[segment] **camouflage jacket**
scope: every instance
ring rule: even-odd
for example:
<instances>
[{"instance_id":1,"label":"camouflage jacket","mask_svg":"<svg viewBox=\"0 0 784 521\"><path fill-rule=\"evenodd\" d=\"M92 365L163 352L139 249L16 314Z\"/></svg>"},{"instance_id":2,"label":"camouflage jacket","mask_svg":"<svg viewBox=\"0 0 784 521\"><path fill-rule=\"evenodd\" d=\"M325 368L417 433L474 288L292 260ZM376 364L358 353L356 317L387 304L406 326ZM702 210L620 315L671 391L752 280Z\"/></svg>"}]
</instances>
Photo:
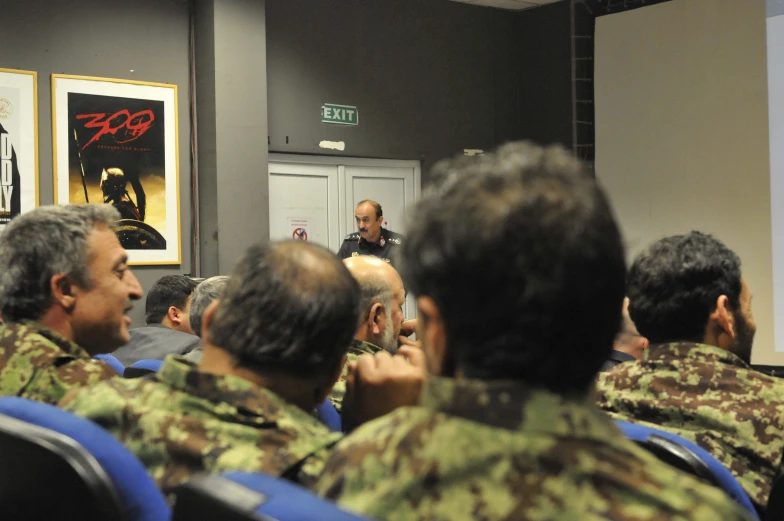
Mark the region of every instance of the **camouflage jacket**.
<instances>
[{"instance_id":1,"label":"camouflage jacket","mask_svg":"<svg viewBox=\"0 0 784 521\"><path fill-rule=\"evenodd\" d=\"M359 356L363 354L368 354L373 355L381 351L382 348L368 342L356 340L353 340L346 355L348 361L356 361ZM339 379L328 397L339 413L342 408L342 404L346 390L346 378L348 371L348 364L346 363L343 368Z\"/></svg>"},{"instance_id":2,"label":"camouflage jacket","mask_svg":"<svg viewBox=\"0 0 784 521\"><path fill-rule=\"evenodd\" d=\"M773 481L780 471L784 442L784 382L754 370L734 354L717 347L691 343L675 343L653 346L647 349L642 360L624 363L599 376L597 383L597 403L615 418L663 429L693 441L711 453L731 471L756 504L766 506Z\"/></svg>"},{"instance_id":3,"label":"camouflage jacket","mask_svg":"<svg viewBox=\"0 0 784 521\"><path fill-rule=\"evenodd\" d=\"M405 407L360 427L335 447L315 490L349 509L389 521L532 520L564 521L633 520L637 521L658 520L706 521L746 519L747 513L718 490L668 466L626 439L588 399L566 399L546 391L530 389L514 382L432 379L427 382L420 407Z\"/></svg>"},{"instance_id":4,"label":"camouflage jacket","mask_svg":"<svg viewBox=\"0 0 784 521\"><path fill-rule=\"evenodd\" d=\"M57 333L33 321L22 321L15 323L0 324L0 396L17 396L55 405L67 391L94 384L106 379L118 376L117 372L104 362L92 359L84 349Z\"/></svg>"},{"instance_id":5,"label":"camouflage jacket","mask_svg":"<svg viewBox=\"0 0 784 521\"><path fill-rule=\"evenodd\" d=\"M200 372L179 357L168 356L158 373L136 379L114 379L66 396L60 404L63 408L93 421L106 429L138 457L165 493L171 493L176 486L196 472L262 471L308 485L321 472L328 448L341 438L340 433L332 433L322 424L305 411L285 401L274 393L237 376L219 376Z\"/></svg>"}]
</instances>

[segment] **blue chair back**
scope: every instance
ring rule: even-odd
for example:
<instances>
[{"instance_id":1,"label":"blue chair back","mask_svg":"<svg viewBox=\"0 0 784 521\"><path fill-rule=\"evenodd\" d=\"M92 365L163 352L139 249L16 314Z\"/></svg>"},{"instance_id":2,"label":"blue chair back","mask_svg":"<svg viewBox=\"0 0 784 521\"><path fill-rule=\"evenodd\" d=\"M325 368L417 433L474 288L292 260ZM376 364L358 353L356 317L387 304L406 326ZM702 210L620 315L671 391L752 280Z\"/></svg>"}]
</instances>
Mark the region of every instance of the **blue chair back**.
<instances>
[{"instance_id":1,"label":"blue chair back","mask_svg":"<svg viewBox=\"0 0 784 521\"><path fill-rule=\"evenodd\" d=\"M182 485L178 488L172 521L192 521L206 519L219 519L223 521L275 520L280 521L364 521L368 519L342 510L332 503L315 495L308 490L282 478L259 473L232 472L221 475L200 475Z\"/></svg>"},{"instance_id":2,"label":"blue chair back","mask_svg":"<svg viewBox=\"0 0 784 521\"><path fill-rule=\"evenodd\" d=\"M148 359L144 359L136 362L129 366L130 368L141 369L145 369L153 372L157 372L163 364L163 360Z\"/></svg>"},{"instance_id":3,"label":"blue chair back","mask_svg":"<svg viewBox=\"0 0 784 521\"><path fill-rule=\"evenodd\" d=\"M712 455L700 446L686 439L666 431L622 421L615 421L616 425L620 428L626 437L636 442L669 463L681 469L699 476L720 488L739 504L752 514L753 519L760 520L757 512L747 493L728 469ZM661 439L676 445L676 450L661 443ZM696 469L693 458L703 465L704 470ZM668 451L663 456L662 451ZM704 475L707 470L710 475ZM680 462L672 459L680 459Z\"/></svg>"},{"instance_id":4,"label":"blue chair back","mask_svg":"<svg viewBox=\"0 0 784 521\"><path fill-rule=\"evenodd\" d=\"M337 432L342 432L342 424L340 415L332 403L328 399L316 407L316 411L319 418L330 430Z\"/></svg>"},{"instance_id":5,"label":"blue chair back","mask_svg":"<svg viewBox=\"0 0 784 521\"><path fill-rule=\"evenodd\" d=\"M124 365L114 356L110 354L98 354L92 358L103 361L109 364L118 374L122 375L125 369Z\"/></svg>"},{"instance_id":6,"label":"blue chair back","mask_svg":"<svg viewBox=\"0 0 784 521\"><path fill-rule=\"evenodd\" d=\"M96 424L50 405L15 397L0 398L0 481L0 510L4 519L20 519L24 517L55 520L76 519L122 519L128 521L155 521L168 520L171 512L165 499L138 459L110 435ZM19 516L9 515L8 501L26 505ZM81 494L58 501L55 495L65 494L69 491ZM33 510L47 508L53 511L43 516ZM9 497L12 491L19 493L21 497ZM48 487L47 480L51 478L57 480ZM87 513L74 513L79 509L88 509Z\"/></svg>"}]
</instances>

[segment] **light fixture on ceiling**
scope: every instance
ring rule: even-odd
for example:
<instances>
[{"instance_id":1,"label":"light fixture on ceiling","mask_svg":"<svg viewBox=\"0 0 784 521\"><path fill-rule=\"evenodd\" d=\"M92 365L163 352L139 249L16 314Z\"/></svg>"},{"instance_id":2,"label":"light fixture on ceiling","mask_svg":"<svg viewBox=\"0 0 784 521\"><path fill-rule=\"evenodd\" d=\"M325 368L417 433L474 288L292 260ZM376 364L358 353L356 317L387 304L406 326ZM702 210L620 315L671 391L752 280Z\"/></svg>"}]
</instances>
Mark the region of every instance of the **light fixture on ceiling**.
<instances>
[{"instance_id":1,"label":"light fixture on ceiling","mask_svg":"<svg viewBox=\"0 0 784 521\"><path fill-rule=\"evenodd\" d=\"M452 0L457 2L486 7L491 7L519 11L534 8L564 0Z\"/></svg>"}]
</instances>

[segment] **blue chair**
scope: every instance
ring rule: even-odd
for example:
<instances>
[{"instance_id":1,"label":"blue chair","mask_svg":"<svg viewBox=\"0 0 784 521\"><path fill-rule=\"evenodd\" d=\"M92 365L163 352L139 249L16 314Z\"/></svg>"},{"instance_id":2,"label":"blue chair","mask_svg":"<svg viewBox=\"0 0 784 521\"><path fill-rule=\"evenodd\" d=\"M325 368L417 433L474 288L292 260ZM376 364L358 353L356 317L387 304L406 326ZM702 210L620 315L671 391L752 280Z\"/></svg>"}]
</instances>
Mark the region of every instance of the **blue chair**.
<instances>
[{"instance_id":1,"label":"blue chair","mask_svg":"<svg viewBox=\"0 0 784 521\"><path fill-rule=\"evenodd\" d=\"M169 519L171 512L165 499L140 462L124 447L98 425L50 405L15 397L0 398L0 507L3 519L92 520L121 519L128 521L160 521Z\"/></svg>"},{"instance_id":2,"label":"blue chair","mask_svg":"<svg viewBox=\"0 0 784 521\"><path fill-rule=\"evenodd\" d=\"M103 361L109 364L118 374L122 375L125 369L124 365L114 356L110 354L98 354L92 358Z\"/></svg>"},{"instance_id":3,"label":"blue chair","mask_svg":"<svg viewBox=\"0 0 784 521\"><path fill-rule=\"evenodd\" d=\"M162 365L164 361L151 359L143 359L145 360L140 360L125 368L124 372L122 373L125 378L139 378L158 371Z\"/></svg>"},{"instance_id":4,"label":"blue chair","mask_svg":"<svg viewBox=\"0 0 784 521\"><path fill-rule=\"evenodd\" d=\"M284 479L260 473L245 473L237 472L220 475L200 475L178 487L172 521L190 521L206 519L218 519L225 521L275 520L280 521L367 521L367 519L340 509L334 504L315 495L306 489Z\"/></svg>"},{"instance_id":5,"label":"blue chair","mask_svg":"<svg viewBox=\"0 0 784 521\"><path fill-rule=\"evenodd\" d=\"M316 407L316 413L320 420L331 430L337 432L342 432L342 424L340 415L332 403L328 399Z\"/></svg>"},{"instance_id":6,"label":"blue chair","mask_svg":"<svg viewBox=\"0 0 784 521\"><path fill-rule=\"evenodd\" d=\"M153 372L157 372L163 364L163 360L147 359L143 359L145 360L140 360L134 363L129 367L137 369L143 369L148 370Z\"/></svg>"},{"instance_id":7,"label":"blue chair","mask_svg":"<svg viewBox=\"0 0 784 521\"><path fill-rule=\"evenodd\" d=\"M650 451L664 461L680 469L706 480L721 489L736 502L753 514L753 519L759 519L756 509L746 492L727 468L711 454L701 447L686 439L671 433L649 427L622 421L615 421L616 425L620 428L626 437L636 442L644 448Z\"/></svg>"}]
</instances>

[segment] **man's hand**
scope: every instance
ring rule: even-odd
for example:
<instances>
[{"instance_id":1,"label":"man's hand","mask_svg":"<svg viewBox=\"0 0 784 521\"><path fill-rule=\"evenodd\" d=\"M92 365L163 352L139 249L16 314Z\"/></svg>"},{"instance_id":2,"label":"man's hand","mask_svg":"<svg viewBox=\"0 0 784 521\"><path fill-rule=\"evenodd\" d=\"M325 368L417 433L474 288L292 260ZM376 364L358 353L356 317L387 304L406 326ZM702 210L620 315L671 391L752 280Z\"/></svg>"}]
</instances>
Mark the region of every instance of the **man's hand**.
<instances>
[{"instance_id":1,"label":"man's hand","mask_svg":"<svg viewBox=\"0 0 784 521\"><path fill-rule=\"evenodd\" d=\"M406 337L410 336L416 332L416 325L417 319L411 319L403 321L402 326L400 332L400 337Z\"/></svg>"},{"instance_id":2,"label":"man's hand","mask_svg":"<svg viewBox=\"0 0 784 521\"><path fill-rule=\"evenodd\" d=\"M402 347L403 346L410 346L415 348L419 348L422 346L418 340L414 340L407 338L415 333L416 325L416 319L410 319L403 322L398 339L398 345Z\"/></svg>"},{"instance_id":3,"label":"man's hand","mask_svg":"<svg viewBox=\"0 0 784 521\"><path fill-rule=\"evenodd\" d=\"M361 355L357 361L349 363L346 384L346 393L343 404L344 421L347 427L352 427L382 416L399 407L418 405L422 387L427 375L424 354L420 349L402 345L395 356L383 351L373 355Z\"/></svg>"}]
</instances>

